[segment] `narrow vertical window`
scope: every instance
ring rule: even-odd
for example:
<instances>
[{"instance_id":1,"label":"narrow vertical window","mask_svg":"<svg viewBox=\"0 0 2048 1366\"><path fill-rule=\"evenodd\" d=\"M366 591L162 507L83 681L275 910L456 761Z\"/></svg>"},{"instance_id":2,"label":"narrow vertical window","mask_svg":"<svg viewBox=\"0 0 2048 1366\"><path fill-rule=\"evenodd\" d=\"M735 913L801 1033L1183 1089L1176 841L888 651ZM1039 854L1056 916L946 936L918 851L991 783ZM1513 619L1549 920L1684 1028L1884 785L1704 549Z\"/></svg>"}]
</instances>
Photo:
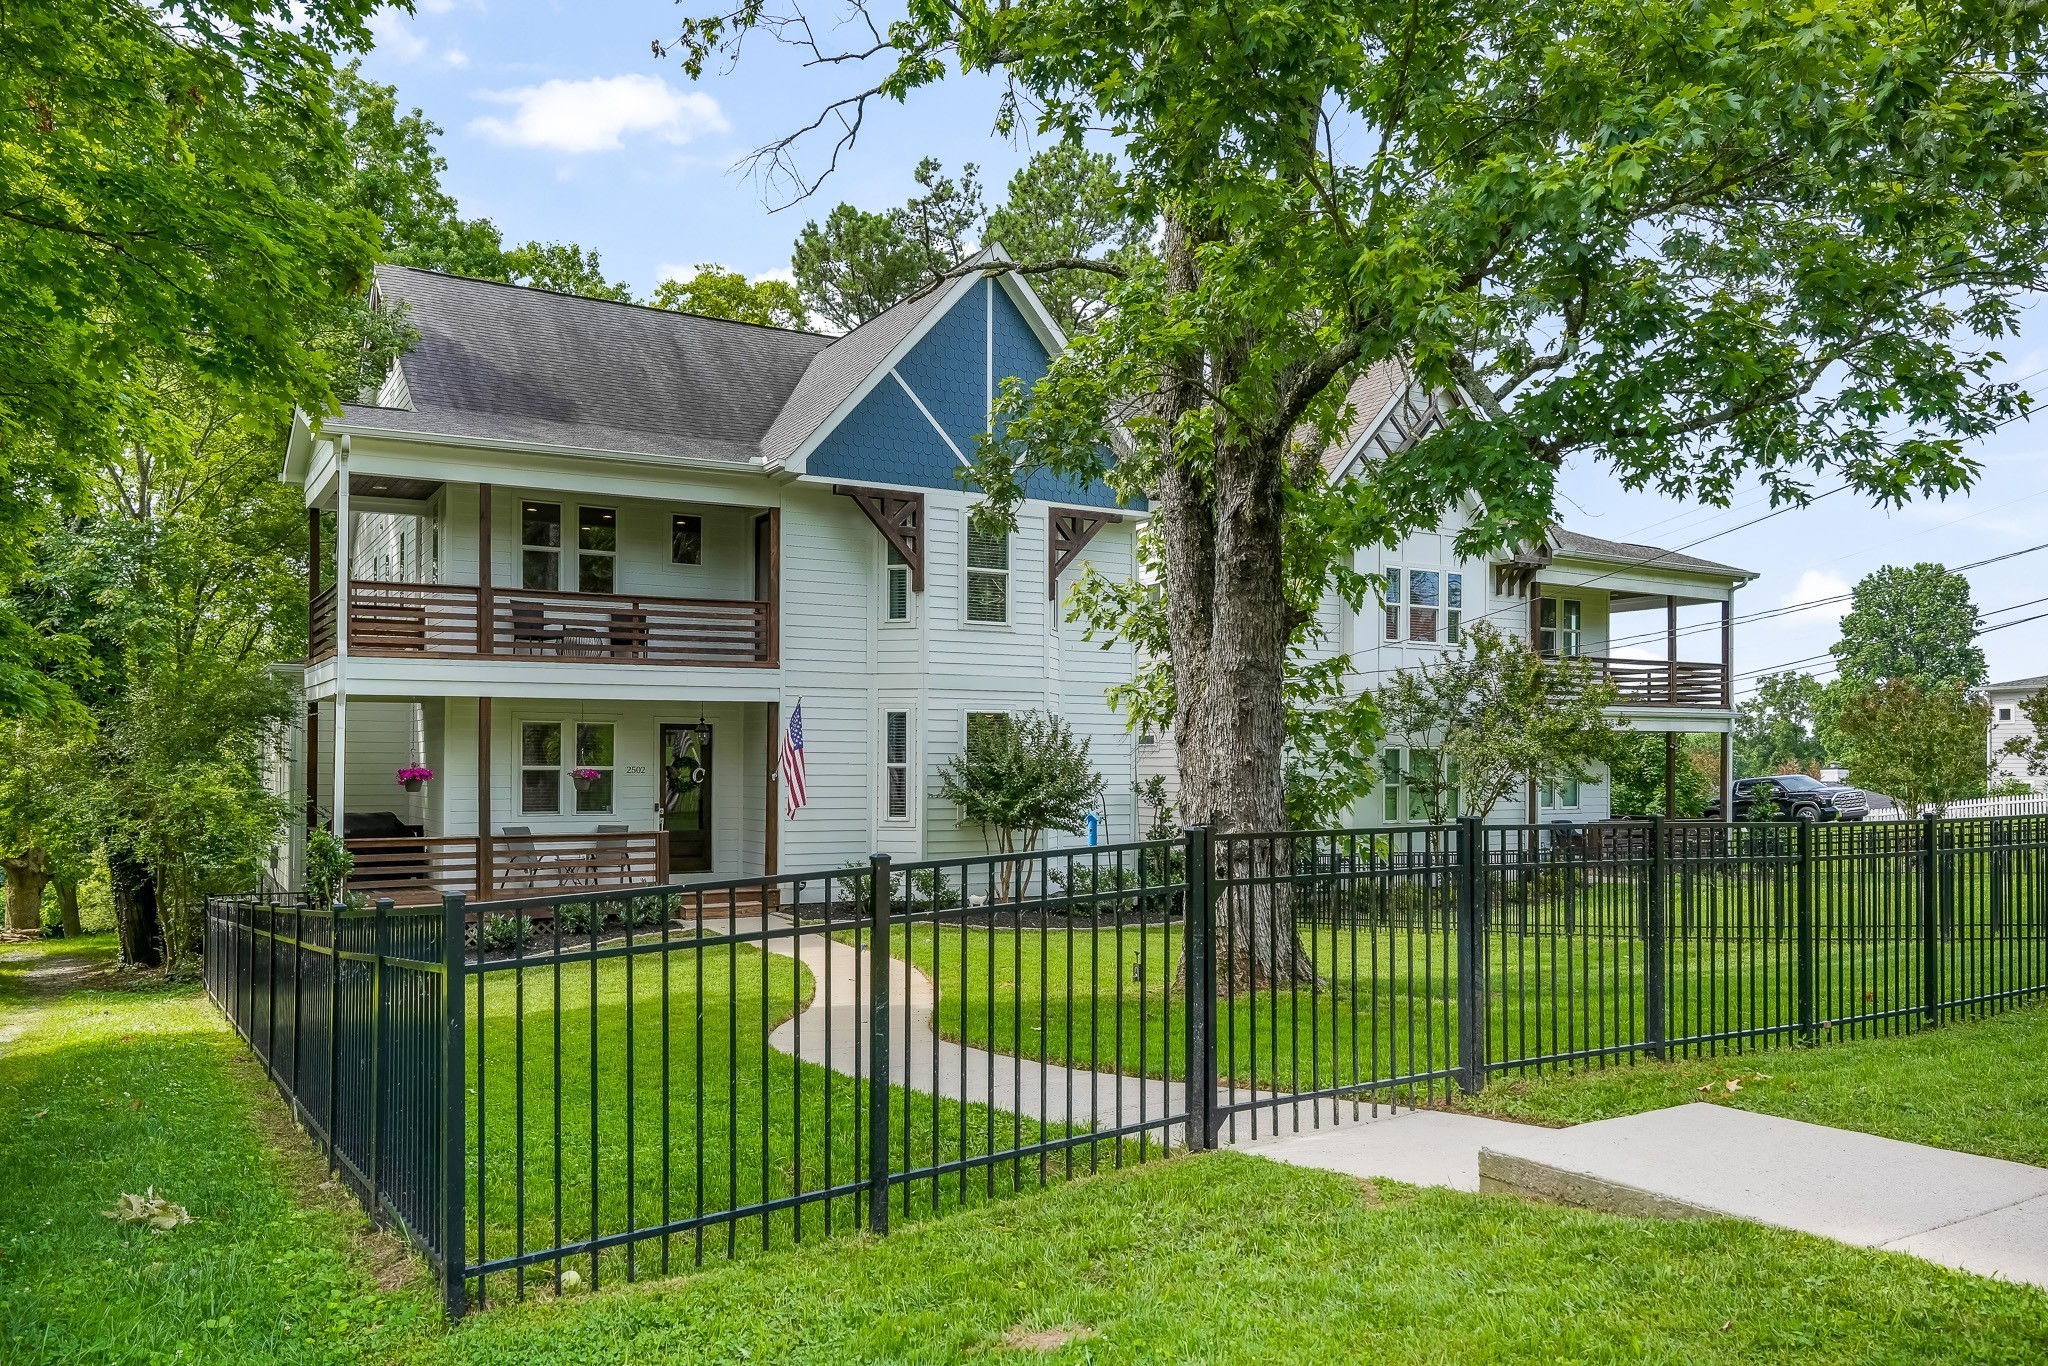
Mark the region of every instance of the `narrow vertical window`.
<instances>
[{"instance_id":1,"label":"narrow vertical window","mask_svg":"<svg viewBox=\"0 0 2048 1366\"><path fill-rule=\"evenodd\" d=\"M683 565L702 565L703 528L701 516L675 513L672 517L672 530L671 543L672 563Z\"/></svg>"},{"instance_id":2,"label":"narrow vertical window","mask_svg":"<svg viewBox=\"0 0 2048 1366\"><path fill-rule=\"evenodd\" d=\"M967 618L972 623L1007 624L1007 594L1009 578L1009 538L1003 534L985 534L975 529L970 519L968 533L966 588Z\"/></svg>"},{"instance_id":3,"label":"narrow vertical window","mask_svg":"<svg viewBox=\"0 0 2048 1366\"><path fill-rule=\"evenodd\" d=\"M1438 639L1440 601L1440 574L1436 571L1411 569L1408 573L1408 608L1409 640L1434 644Z\"/></svg>"},{"instance_id":4,"label":"narrow vertical window","mask_svg":"<svg viewBox=\"0 0 2048 1366\"><path fill-rule=\"evenodd\" d=\"M910 565L894 544L886 548L885 586L886 606L886 619L894 623L909 620L910 580Z\"/></svg>"},{"instance_id":5,"label":"narrow vertical window","mask_svg":"<svg viewBox=\"0 0 2048 1366\"><path fill-rule=\"evenodd\" d=\"M1382 783L1384 794L1384 816L1387 821L1398 821L1401 817L1402 752L1397 748L1388 748L1382 755Z\"/></svg>"},{"instance_id":6,"label":"narrow vertical window","mask_svg":"<svg viewBox=\"0 0 2048 1366\"><path fill-rule=\"evenodd\" d=\"M1402 570L1395 568L1387 571L1384 590L1385 614L1385 638L1390 641L1401 640L1401 596Z\"/></svg>"},{"instance_id":7,"label":"narrow vertical window","mask_svg":"<svg viewBox=\"0 0 2048 1366\"><path fill-rule=\"evenodd\" d=\"M1455 645L1462 642L1462 573L1449 573L1446 577L1447 581L1446 604L1446 636L1448 643Z\"/></svg>"},{"instance_id":8,"label":"narrow vertical window","mask_svg":"<svg viewBox=\"0 0 2048 1366\"><path fill-rule=\"evenodd\" d=\"M559 723L523 723L520 728L521 740L521 785L520 810L523 815L558 814L561 810L562 730Z\"/></svg>"},{"instance_id":9,"label":"narrow vertical window","mask_svg":"<svg viewBox=\"0 0 2048 1366\"><path fill-rule=\"evenodd\" d=\"M561 583L562 513L560 504L523 502L521 512L521 586L526 589L551 591L559 589Z\"/></svg>"},{"instance_id":10,"label":"narrow vertical window","mask_svg":"<svg viewBox=\"0 0 2048 1366\"><path fill-rule=\"evenodd\" d=\"M1418 749L1410 751L1408 782L1408 815L1411 820L1426 820L1430 818L1430 804L1437 781L1437 754L1431 750Z\"/></svg>"},{"instance_id":11,"label":"narrow vertical window","mask_svg":"<svg viewBox=\"0 0 2048 1366\"><path fill-rule=\"evenodd\" d=\"M609 594L616 591L617 517L615 508L580 507L578 523L578 591Z\"/></svg>"},{"instance_id":12,"label":"narrow vertical window","mask_svg":"<svg viewBox=\"0 0 2048 1366\"><path fill-rule=\"evenodd\" d=\"M609 723L577 723L576 728L576 763L570 774L576 794L576 811L580 813L609 813L614 810L615 776L614 726Z\"/></svg>"},{"instance_id":13,"label":"narrow vertical window","mask_svg":"<svg viewBox=\"0 0 2048 1366\"><path fill-rule=\"evenodd\" d=\"M1550 598L1540 599L1539 607L1538 652L1547 657L1555 657L1558 650L1558 601Z\"/></svg>"},{"instance_id":14,"label":"narrow vertical window","mask_svg":"<svg viewBox=\"0 0 2048 1366\"><path fill-rule=\"evenodd\" d=\"M887 819L906 820L910 817L908 711L890 711L885 713L885 794Z\"/></svg>"},{"instance_id":15,"label":"narrow vertical window","mask_svg":"<svg viewBox=\"0 0 2048 1366\"><path fill-rule=\"evenodd\" d=\"M1563 600L1561 604L1560 633L1559 643L1562 654L1567 657L1579 657L1582 652L1582 603L1577 600Z\"/></svg>"}]
</instances>

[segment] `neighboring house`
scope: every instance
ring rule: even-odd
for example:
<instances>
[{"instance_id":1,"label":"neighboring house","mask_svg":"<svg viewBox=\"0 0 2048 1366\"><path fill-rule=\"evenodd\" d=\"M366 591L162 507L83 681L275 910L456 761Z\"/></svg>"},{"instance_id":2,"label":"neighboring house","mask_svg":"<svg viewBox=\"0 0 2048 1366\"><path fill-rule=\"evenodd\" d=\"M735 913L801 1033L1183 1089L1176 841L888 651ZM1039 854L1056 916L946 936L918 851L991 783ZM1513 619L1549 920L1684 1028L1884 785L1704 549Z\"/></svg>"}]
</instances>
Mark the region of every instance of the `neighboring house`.
<instances>
[{"instance_id":1,"label":"neighboring house","mask_svg":"<svg viewBox=\"0 0 2048 1366\"><path fill-rule=\"evenodd\" d=\"M1129 650L1087 643L1056 609L1057 592L1087 565L1129 576L1139 508L1118 508L1108 488L1035 480L1012 536L983 539L966 524L972 496L959 481L1003 378L1039 376L1062 338L1021 279L960 278L835 339L397 268L379 269L376 304L404 308L419 337L370 402L294 431L283 477L304 488L312 543L349 568L338 583L312 582L312 646L303 676L309 721L281 774L313 820L340 824L357 857L356 889L411 897L559 891L579 884L722 878L837 867L881 849L903 859L981 851L981 836L934 796L937 772L983 717L1047 708L1070 719L1108 782L1107 836L1123 840L1135 830L1133 742L1104 695L1132 670ZM801 703L809 805L785 820L776 758L789 716ZM435 771L415 792L400 788L394 772L415 763ZM279 880L297 884L303 847L297 837Z\"/></svg>"},{"instance_id":2,"label":"neighboring house","mask_svg":"<svg viewBox=\"0 0 2048 1366\"><path fill-rule=\"evenodd\" d=\"M1686 732L1718 735L1726 792L1734 734L1732 623L1734 593L1757 576L1749 571L1657 547L1608 540L1558 527L1541 544L1481 561L1460 558L1453 544L1471 505L1432 531L1411 536L1395 551L1360 551L1354 567L1384 583L1383 598L1354 613L1333 591L1321 605L1319 656L1351 655L1351 692L1373 691L1389 676L1457 646L1468 627L1484 619L1504 633L1532 641L1545 655L1585 657L1618 690L1621 700L1613 714L1632 729L1666 735L1667 802L1680 758L1677 739ZM1361 375L1348 394L1357 422L1348 437L1325 454L1324 465L1334 479L1419 439L1441 418L1443 408L1390 364ZM1611 813L1611 783L1557 783L1511 794L1488 814L1497 823L1537 822L1598 820ZM1381 757L1381 783L1350 815L1351 824L1419 822L1424 816L1405 778L1435 758L1429 746L1397 740ZM1170 739L1139 750L1140 774L1173 773L1174 759Z\"/></svg>"},{"instance_id":3,"label":"neighboring house","mask_svg":"<svg viewBox=\"0 0 2048 1366\"><path fill-rule=\"evenodd\" d=\"M2048 792L2048 778L2029 773L2023 759L2005 752L2004 746L2011 738L2033 739L2036 731L2019 704L2048 688L2048 674L1988 685L1986 695L1991 709L1988 742L1988 754L1993 784L2004 778L2028 782L2037 791Z\"/></svg>"}]
</instances>

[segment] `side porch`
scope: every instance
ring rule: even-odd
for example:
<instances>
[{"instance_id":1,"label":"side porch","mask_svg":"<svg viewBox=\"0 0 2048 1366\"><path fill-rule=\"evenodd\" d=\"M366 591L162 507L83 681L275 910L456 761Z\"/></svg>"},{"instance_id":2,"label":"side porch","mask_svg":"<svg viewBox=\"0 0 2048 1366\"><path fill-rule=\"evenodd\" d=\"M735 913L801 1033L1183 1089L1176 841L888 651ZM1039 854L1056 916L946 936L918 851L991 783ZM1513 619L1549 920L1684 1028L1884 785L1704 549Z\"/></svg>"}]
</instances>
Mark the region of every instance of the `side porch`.
<instances>
[{"instance_id":1,"label":"side porch","mask_svg":"<svg viewBox=\"0 0 2048 1366\"><path fill-rule=\"evenodd\" d=\"M477 900L774 874L779 812L773 771L780 710L774 701L604 701L572 696L333 696L309 699L289 778L305 806L277 879L293 889L305 883L304 830L337 829L354 861L347 892L417 905L454 893Z\"/></svg>"}]
</instances>

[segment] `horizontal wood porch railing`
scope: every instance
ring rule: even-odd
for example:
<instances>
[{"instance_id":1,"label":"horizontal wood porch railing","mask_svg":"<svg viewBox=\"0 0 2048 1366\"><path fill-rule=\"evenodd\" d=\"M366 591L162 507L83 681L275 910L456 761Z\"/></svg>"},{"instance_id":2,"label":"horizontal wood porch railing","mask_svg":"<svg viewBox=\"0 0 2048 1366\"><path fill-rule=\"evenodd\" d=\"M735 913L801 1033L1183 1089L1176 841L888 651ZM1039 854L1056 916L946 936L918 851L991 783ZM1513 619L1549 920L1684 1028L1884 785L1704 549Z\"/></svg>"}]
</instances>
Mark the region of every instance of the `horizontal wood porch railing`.
<instances>
[{"instance_id":1,"label":"horizontal wood porch railing","mask_svg":"<svg viewBox=\"0 0 2048 1366\"><path fill-rule=\"evenodd\" d=\"M1622 706L1701 708L1726 708L1731 705L1729 669L1720 663L1585 656L1585 661L1616 689Z\"/></svg>"},{"instance_id":2,"label":"horizontal wood porch railing","mask_svg":"<svg viewBox=\"0 0 2048 1366\"><path fill-rule=\"evenodd\" d=\"M455 892L477 901L501 897L558 895L588 889L657 885L668 880L668 833L662 830L621 833L541 834L526 836L405 836L345 841L354 863L347 890L371 898L388 897L400 905L423 904Z\"/></svg>"},{"instance_id":3,"label":"horizontal wood porch railing","mask_svg":"<svg viewBox=\"0 0 2048 1366\"><path fill-rule=\"evenodd\" d=\"M348 646L351 655L383 657L476 657L487 655L593 662L772 668L779 656L768 602L749 600L698 599L497 589L490 592L487 624L482 591L474 585L416 584L354 579L349 585ZM310 658L318 660L336 653L334 592L330 587L311 600Z\"/></svg>"}]
</instances>

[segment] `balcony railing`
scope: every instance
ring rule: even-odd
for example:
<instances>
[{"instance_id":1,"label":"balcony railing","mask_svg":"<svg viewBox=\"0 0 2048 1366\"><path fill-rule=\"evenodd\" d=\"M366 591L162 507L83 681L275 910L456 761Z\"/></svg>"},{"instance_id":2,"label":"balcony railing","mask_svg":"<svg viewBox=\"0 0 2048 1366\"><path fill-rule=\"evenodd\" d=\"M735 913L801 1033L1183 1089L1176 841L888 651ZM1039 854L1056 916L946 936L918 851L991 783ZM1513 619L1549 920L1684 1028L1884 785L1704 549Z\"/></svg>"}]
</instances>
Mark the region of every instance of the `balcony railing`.
<instances>
[{"instance_id":1,"label":"balcony railing","mask_svg":"<svg viewBox=\"0 0 2048 1366\"><path fill-rule=\"evenodd\" d=\"M1730 706L1730 674L1727 666L1718 663L1587 656L1583 658L1618 692L1621 705L1635 707L1664 707L1724 709Z\"/></svg>"},{"instance_id":2,"label":"balcony railing","mask_svg":"<svg viewBox=\"0 0 2048 1366\"><path fill-rule=\"evenodd\" d=\"M654 885L668 881L668 835L664 830L639 832L510 836L403 836L345 841L355 863L347 885L349 892L373 898L388 897L400 905L434 902L454 892L478 901L500 896L553 896L591 889Z\"/></svg>"},{"instance_id":3,"label":"balcony railing","mask_svg":"<svg viewBox=\"0 0 2048 1366\"><path fill-rule=\"evenodd\" d=\"M587 663L624 663L771 668L778 658L770 604L764 601L672 598L634 595L493 590L486 613L482 590L474 586L354 580L349 586L348 648L351 655L404 658L501 656L556 659ZM312 600L311 659L334 655L334 594L329 588Z\"/></svg>"}]
</instances>

